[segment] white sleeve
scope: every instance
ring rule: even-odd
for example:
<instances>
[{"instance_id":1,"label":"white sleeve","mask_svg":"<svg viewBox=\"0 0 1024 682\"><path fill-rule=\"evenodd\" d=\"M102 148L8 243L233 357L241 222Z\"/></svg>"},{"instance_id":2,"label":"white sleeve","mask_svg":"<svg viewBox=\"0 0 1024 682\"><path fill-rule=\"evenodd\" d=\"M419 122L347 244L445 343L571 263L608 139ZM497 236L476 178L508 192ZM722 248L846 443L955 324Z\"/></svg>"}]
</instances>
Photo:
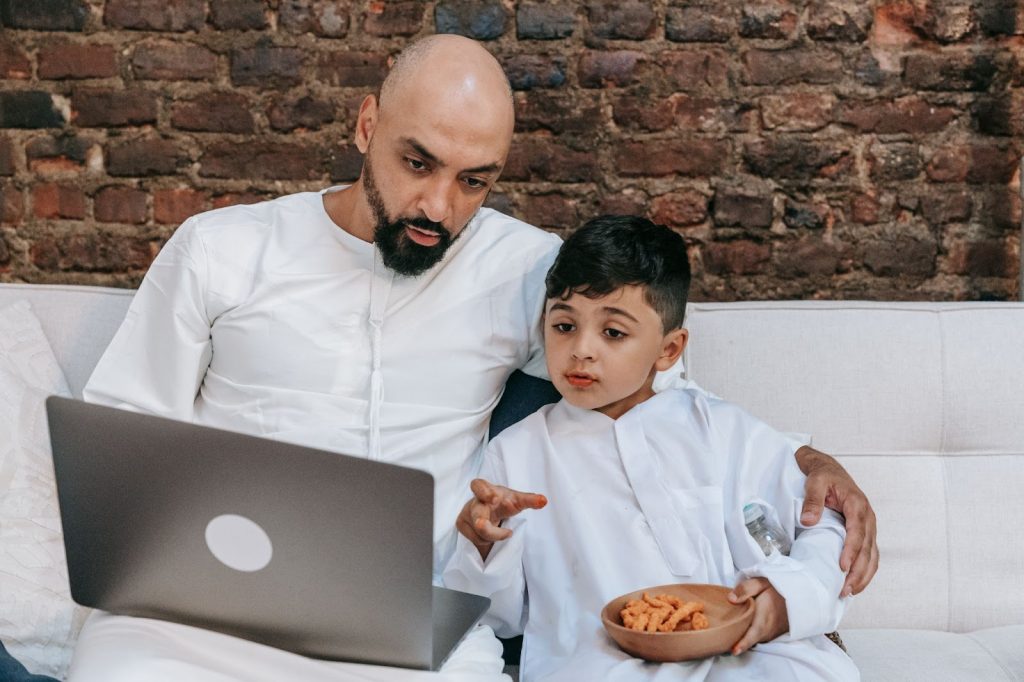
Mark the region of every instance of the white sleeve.
<instances>
[{"instance_id":1,"label":"white sleeve","mask_svg":"<svg viewBox=\"0 0 1024 682\"><path fill-rule=\"evenodd\" d=\"M522 371L531 376L550 381L544 351L544 338L543 317L546 301L546 290L545 281L547 273L556 258L562 240L551 234L550 249L529 270L525 278L524 292L531 326L528 337L528 354Z\"/></svg>"},{"instance_id":2,"label":"white sleeve","mask_svg":"<svg viewBox=\"0 0 1024 682\"><path fill-rule=\"evenodd\" d=\"M510 637L523 633L526 621L525 598L526 587L522 561L526 530L524 526L527 515L521 514L503 523L503 527L512 530L512 536L506 540L494 543L486 560L481 559L478 549L459 532L455 551L443 573L443 583L450 588L491 598L491 606L481 622L491 626L498 637ZM501 437L489 444L480 477L499 485L507 485L507 476L499 452Z\"/></svg>"},{"instance_id":3,"label":"white sleeve","mask_svg":"<svg viewBox=\"0 0 1024 682\"><path fill-rule=\"evenodd\" d=\"M211 358L210 321L205 300L207 269L205 252L195 229L197 219L191 218L179 227L162 249L147 273L130 306L125 319L94 370L83 392L85 399L91 402L156 414L186 421L192 421L194 402Z\"/></svg>"},{"instance_id":4,"label":"white sleeve","mask_svg":"<svg viewBox=\"0 0 1024 682\"><path fill-rule=\"evenodd\" d=\"M804 443L776 431L736 406L720 401L709 402L713 431L730 454L731 480L725 499L730 501L732 508L726 510L726 524L730 547L743 577L765 577L785 599L790 629L784 640L800 639L836 630L846 605L839 595L846 576L839 566L839 558L845 538L845 527L839 515L827 510L817 525L808 527L801 524L799 518L803 502L805 477L797 465L795 453ZM742 507L749 502L760 503L794 541L788 557L777 553L765 557L743 522Z\"/></svg>"}]
</instances>

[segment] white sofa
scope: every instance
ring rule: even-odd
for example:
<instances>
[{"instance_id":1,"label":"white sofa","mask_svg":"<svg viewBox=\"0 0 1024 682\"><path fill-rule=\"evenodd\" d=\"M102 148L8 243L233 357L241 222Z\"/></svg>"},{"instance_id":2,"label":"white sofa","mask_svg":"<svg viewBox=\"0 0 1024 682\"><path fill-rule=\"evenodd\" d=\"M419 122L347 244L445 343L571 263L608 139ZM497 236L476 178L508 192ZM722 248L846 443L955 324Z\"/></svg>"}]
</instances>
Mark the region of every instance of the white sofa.
<instances>
[{"instance_id":1,"label":"white sofa","mask_svg":"<svg viewBox=\"0 0 1024 682\"><path fill-rule=\"evenodd\" d=\"M689 376L710 390L741 405L782 430L814 434L813 445L838 457L869 495L879 518L880 571L866 592L853 600L840 631L866 682L925 680L1024 680L1024 303L969 303L766 302L762 303L690 304L688 319L691 339L685 358ZM122 319L133 292L87 287L0 284L0 308L17 299L29 300L75 395L79 395L89 373Z\"/></svg>"}]
</instances>

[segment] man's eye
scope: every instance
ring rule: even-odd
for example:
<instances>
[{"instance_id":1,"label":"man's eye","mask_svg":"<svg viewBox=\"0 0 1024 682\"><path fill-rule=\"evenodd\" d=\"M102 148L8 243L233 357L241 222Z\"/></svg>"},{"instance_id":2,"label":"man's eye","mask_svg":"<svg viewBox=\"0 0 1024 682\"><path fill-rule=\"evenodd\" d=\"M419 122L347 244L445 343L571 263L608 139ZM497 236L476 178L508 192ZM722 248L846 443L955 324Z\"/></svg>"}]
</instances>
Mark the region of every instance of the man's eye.
<instances>
[{"instance_id":1,"label":"man's eye","mask_svg":"<svg viewBox=\"0 0 1024 682\"><path fill-rule=\"evenodd\" d=\"M567 333L573 331L574 325L567 323L558 323L553 325L553 328L557 331L561 333Z\"/></svg>"},{"instance_id":2,"label":"man's eye","mask_svg":"<svg viewBox=\"0 0 1024 682\"><path fill-rule=\"evenodd\" d=\"M418 159L412 158L407 158L406 161L410 168L417 171L426 170L426 164L422 161Z\"/></svg>"},{"instance_id":3,"label":"man's eye","mask_svg":"<svg viewBox=\"0 0 1024 682\"><path fill-rule=\"evenodd\" d=\"M472 189L483 189L488 185L485 181L478 178L466 178L464 182Z\"/></svg>"},{"instance_id":4,"label":"man's eye","mask_svg":"<svg viewBox=\"0 0 1024 682\"><path fill-rule=\"evenodd\" d=\"M604 330L605 335L610 338L615 339L625 338L628 335L619 330L612 328L608 328Z\"/></svg>"}]
</instances>

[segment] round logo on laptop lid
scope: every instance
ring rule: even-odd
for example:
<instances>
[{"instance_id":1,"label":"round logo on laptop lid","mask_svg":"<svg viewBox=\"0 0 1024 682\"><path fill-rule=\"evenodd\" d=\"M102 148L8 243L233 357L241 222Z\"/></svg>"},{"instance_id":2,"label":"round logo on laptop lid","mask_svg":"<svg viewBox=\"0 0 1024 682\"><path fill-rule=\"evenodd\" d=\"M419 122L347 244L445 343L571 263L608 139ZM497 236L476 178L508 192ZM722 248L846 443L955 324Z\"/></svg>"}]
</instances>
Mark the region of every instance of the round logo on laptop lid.
<instances>
[{"instance_id":1,"label":"round logo on laptop lid","mask_svg":"<svg viewBox=\"0 0 1024 682\"><path fill-rule=\"evenodd\" d=\"M242 572L254 572L265 568L271 560L273 552L272 544L268 535L259 525L250 519L236 514L225 514L213 518L206 527L205 538L208 547L215 558L228 567Z\"/></svg>"}]
</instances>

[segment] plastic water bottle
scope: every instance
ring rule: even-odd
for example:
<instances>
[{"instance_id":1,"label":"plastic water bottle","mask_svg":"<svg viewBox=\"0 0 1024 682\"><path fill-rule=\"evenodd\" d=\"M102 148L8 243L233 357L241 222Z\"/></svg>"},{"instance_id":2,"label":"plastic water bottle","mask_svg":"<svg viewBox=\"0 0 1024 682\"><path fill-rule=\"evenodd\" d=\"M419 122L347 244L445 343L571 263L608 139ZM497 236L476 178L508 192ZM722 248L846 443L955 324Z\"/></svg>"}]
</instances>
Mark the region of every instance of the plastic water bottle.
<instances>
[{"instance_id":1,"label":"plastic water bottle","mask_svg":"<svg viewBox=\"0 0 1024 682\"><path fill-rule=\"evenodd\" d=\"M768 520L761 506L756 503L749 503L743 508L744 520L749 533L757 542L767 557L775 550L784 555L788 555L791 548L791 542L787 534L776 524Z\"/></svg>"}]
</instances>

